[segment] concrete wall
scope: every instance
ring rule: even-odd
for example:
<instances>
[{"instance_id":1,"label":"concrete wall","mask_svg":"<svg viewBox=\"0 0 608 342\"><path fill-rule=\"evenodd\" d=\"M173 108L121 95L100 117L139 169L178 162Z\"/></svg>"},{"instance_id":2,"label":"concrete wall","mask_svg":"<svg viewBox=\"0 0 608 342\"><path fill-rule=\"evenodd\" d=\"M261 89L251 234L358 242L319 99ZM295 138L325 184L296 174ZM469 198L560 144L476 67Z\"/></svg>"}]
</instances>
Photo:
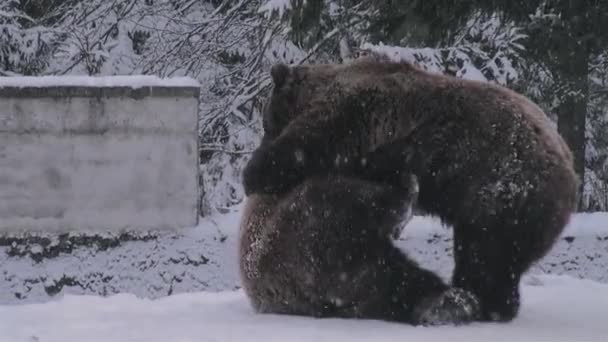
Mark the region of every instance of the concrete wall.
<instances>
[{"instance_id":1,"label":"concrete wall","mask_svg":"<svg viewBox=\"0 0 608 342\"><path fill-rule=\"evenodd\" d=\"M110 77L98 78L82 77L77 78L6 78L0 81L0 234L43 232L47 233L74 232L106 232L171 230L196 225L198 217L198 169L197 136L198 84L191 82L179 82L148 77Z\"/></svg>"}]
</instances>

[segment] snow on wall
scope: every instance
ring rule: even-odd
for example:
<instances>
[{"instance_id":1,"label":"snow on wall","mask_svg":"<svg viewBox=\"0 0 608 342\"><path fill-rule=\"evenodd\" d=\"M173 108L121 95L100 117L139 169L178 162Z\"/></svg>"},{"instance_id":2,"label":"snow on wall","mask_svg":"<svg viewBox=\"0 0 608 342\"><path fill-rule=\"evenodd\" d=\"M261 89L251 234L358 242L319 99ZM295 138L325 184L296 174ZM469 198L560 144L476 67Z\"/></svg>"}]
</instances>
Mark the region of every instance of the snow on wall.
<instances>
[{"instance_id":1,"label":"snow on wall","mask_svg":"<svg viewBox=\"0 0 608 342\"><path fill-rule=\"evenodd\" d=\"M95 88L112 87L126 87L136 89L146 87L160 87L197 88L201 86L197 81L189 77L160 78L156 76L145 75L129 76L120 75L118 76L100 76L96 77L84 76L34 76L12 77L0 77L0 88L23 88L32 87L36 88L59 87L91 87Z\"/></svg>"},{"instance_id":2,"label":"snow on wall","mask_svg":"<svg viewBox=\"0 0 608 342\"><path fill-rule=\"evenodd\" d=\"M0 235L27 233L111 232L175 229L196 225L198 217L198 166L197 139L198 83L188 79L162 80L157 77L24 77L0 78Z\"/></svg>"},{"instance_id":3,"label":"snow on wall","mask_svg":"<svg viewBox=\"0 0 608 342\"><path fill-rule=\"evenodd\" d=\"M211 291L232 290L239 287L237 243L238 239L239 208L235 208L230 214L216 214L202 219L198 226L171 233L125 237L112 235L89 237L73 235L69 244L64 244L59 237L41 238L37 241L0 240L0 304L22 302L34 302L47 301L55 296L65 294L87 294L108 295L118 293L131 293L140 297L157 298L172 294L197 291ZM563 274L608 283L608 212L590 215L580 214L575 216L566 233L558 242L550 254L531 270L532 274L544 273ZM435 271L447 280L453 267L451 256L451 230L444 228L434 219L417 216L409 223L397 245L418 261L423 266Z\"/></svg>"}]
</instances>

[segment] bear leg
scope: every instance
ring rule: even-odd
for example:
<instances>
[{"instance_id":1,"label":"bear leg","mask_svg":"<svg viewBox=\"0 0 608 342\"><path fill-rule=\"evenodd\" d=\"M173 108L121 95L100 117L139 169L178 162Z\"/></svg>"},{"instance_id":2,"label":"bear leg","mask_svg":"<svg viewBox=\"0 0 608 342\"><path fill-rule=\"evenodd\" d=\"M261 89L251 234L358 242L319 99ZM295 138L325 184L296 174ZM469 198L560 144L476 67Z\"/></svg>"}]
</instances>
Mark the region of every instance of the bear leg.
<instances>
[{"instance_id":1,"label":"bear leg","mask_svg":"<svg viewBox=\"0 0 608 342\"><path fill-rule=\"evenodd\" d=\"M532 264L548 253L568 222L574 206L574 191L554 194L545 188L539 187L537 193L531 193L525 201L516 202L521 205L501 206L503 210L491 216L483 217L473 224L454 224L454 250L455 266L452 282L453 286L469 290L479 297L484 320L499 321L509 321L516 317L520 304L519 284L522 276Z\"/></svg>"},{"instance_id":2,"label":"bear leg","mask_svg":"<svg viewBox=\"0 0 608 342\"><path fill-rule=\"evenodd\" d=\"M520 303L519 281L530 263L530 258L526 255L529 251L522 251L527 244L512 236L505 234L506 228L497 229L492 232L487 229L479 229L475 227L461 227L454 228L454 249L455 267L452 279L452 286L470 291L479 298L481 307L481 319L488 321L511 321L518 314Z\"/></svg>"},{"instance_id":3,"label":"bear leg","mask_svg":"<svg viewBox=\"0 0 608 342\"><path fill-rule=\"evenodd\" d=\"M478 319L478 303L476 297L463 290L450 288L434 273L420 267L387 239L377 245L369 246L368 252L363 252L356 256L348 256L343 260L333 260L346 266L338 272L327 272L326 282L322 287L327 302L332 303L334 310L332 316L347 318L375 319L427 325L463 324Z\"/></svg>"}]
</instances>

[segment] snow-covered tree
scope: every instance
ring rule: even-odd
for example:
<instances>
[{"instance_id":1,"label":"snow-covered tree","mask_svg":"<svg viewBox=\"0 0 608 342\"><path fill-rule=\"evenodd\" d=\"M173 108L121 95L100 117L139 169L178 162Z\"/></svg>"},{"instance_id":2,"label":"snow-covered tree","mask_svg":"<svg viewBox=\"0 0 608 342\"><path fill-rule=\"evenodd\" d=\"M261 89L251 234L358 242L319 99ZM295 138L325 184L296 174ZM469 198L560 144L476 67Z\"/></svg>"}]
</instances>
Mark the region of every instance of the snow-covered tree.
<instances>
[{"instance_id":1,"label":"snow-covered tree","mask_svg":"<svg viewBox=\"0 0 608 342\"><path fill-rule=\"evenodd\" d=\"M564 115L564 102L575 94L573 86L559 71L563 63L552 64L542 57L557 55L543 53L538 47L559 38L559 28L567 24L560 15L567 4L554 0L502 2L468 0L457 1L275 0L0 0L0 75L85 74L91 75L152 74L162 76L188 75L198 79L202 85L200 101L200 127L202 202L204 213L227 209L240 202L243 196L239 174L262 134L259 111L261 101L269 88L268 68L273 62L302 63L328 61L343 62L369 50L387 54L393 58L409 60L431 71L500 83L526 93L543 106L554 119ZM607 165L605 75L608 71L605 52L600 48L602 39L590 39L594 47L589 57L586 127L584 208L608 210L606 195ZM599 15L588 20L594 25L602 21ZM593 13L577 7L572 13ZM546 37L547 43L537 40Z\"/></svg>"},{"instance_id":2,"label":"snow-covered tree","mask_svg":"<svg viewBox=\"0 0 608 342\"><path fill-rule=\"evenodd\" d=\"M48 66L51 55L62 35L62 32L51 27L44 26L39 18L33 18L23 11L21 2L17 0L5 0L0 2L0 76L21 75L35 75L44 72Z\"/></svg>"}]
</instances>

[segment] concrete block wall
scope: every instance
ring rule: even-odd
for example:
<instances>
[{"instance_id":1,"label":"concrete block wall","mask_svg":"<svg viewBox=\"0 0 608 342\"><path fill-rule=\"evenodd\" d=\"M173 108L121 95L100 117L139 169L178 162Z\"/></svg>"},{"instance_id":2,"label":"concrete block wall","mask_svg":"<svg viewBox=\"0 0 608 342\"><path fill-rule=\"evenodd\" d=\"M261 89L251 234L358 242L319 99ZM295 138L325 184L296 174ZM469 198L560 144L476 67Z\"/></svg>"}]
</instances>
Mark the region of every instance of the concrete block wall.
<instances>
[{"instance_id":1,"label":"concrete block wall","mask_svg":"<svg viewBox=\"0 0 608 342\"><path fill-rule=\"evenodd\" d=\"M199 84L190 79L182 78L165 80L148 76L118 77L20 77L0 78L0 235L28 233L61 233L163 231L195 226L198 219L199 188L198 183L198 106Z\"/></svg>"}]
</instances>

